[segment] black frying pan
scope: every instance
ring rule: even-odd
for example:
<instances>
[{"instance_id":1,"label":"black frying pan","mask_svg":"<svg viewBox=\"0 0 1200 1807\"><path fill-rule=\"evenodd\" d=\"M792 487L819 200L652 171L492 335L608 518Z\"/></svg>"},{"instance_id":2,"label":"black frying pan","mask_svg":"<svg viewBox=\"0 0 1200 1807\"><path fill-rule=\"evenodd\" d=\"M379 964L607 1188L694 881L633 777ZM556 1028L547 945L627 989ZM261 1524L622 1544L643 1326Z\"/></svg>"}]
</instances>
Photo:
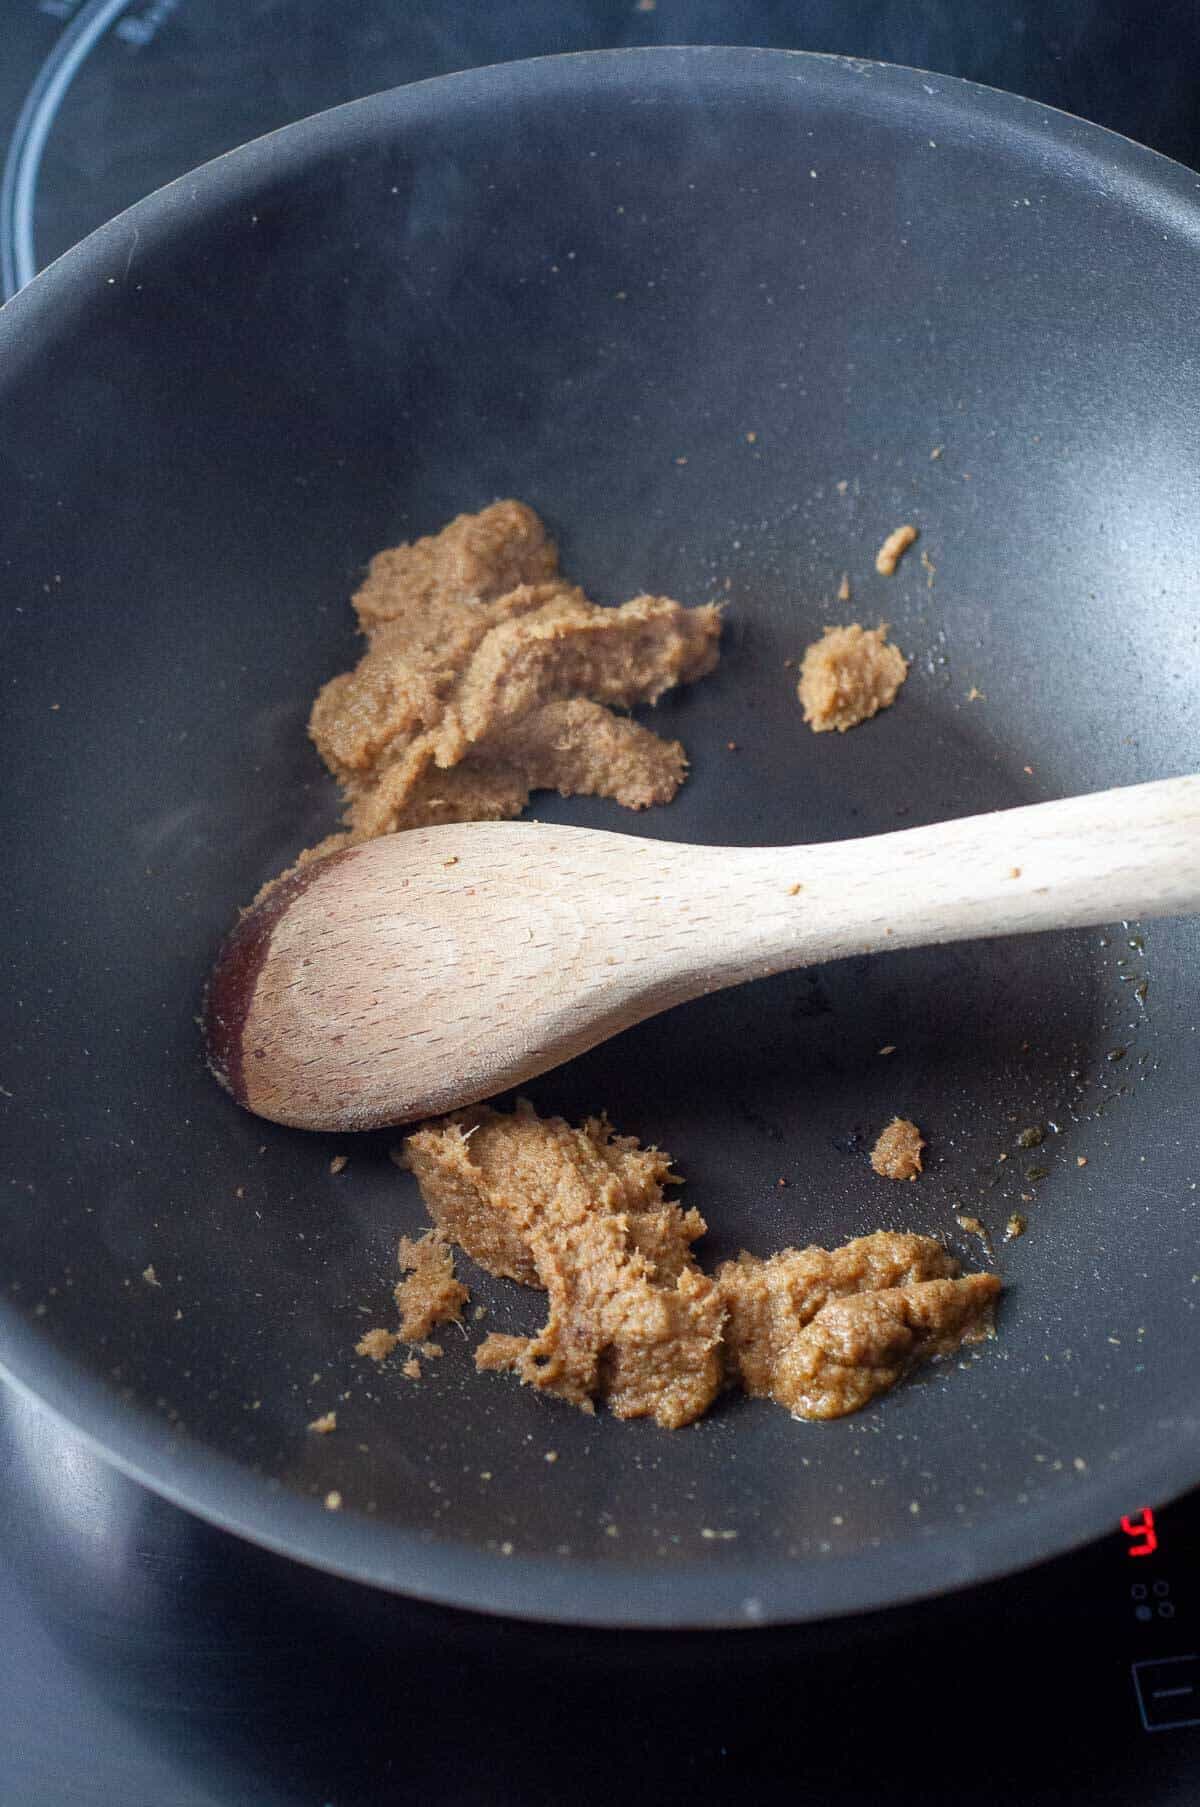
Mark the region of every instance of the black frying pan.
<instances>
[{"instance_id":1,"label":"black frying pan","mask_svg":"<svg viewBox=\"0 0 1200 1807\"><path fill-rule=\"evenodd\" d=\"M997 1342L838 1424L799 1425L768 1403L730 1402L685 1433L584 1417L474 1370L457 1332L419 1386L352 1357L363 1326L386 1321L397 1236L422 1218L414 1187L387 1159L388 1135L353 1141L292 1134L240 1114L205 1073L194 1019L205 974L236 904L334 822L335 798L304 738L311 694L356 655L347 600L370 553L504 493L532 501L560 536L566 569L605 600L648 588L731 603L721 671L657 712L691 749L693 777L672 809L636 820L607 805L538 799L539 816L710 843L799 841L870 832L1195 768L1199 190L1197 177L1098 129L1007 96L907 70L757 51L667 50L569 58L470 73L357 103L254 144L157 194L71 252L0 314L5 792L0 1354L5 1372L87 1431L105 1453L174 1500L303 1560L439 1600L584 1623L733 1624L828 1615L939 1591L1057 1552L1199 1479L1195 923L914 952L781 977L656 1019L531 1088L543 1110L594 1111L675 1152L719 1256L903 1225L948 1237L972 1266L984 1256L955 1219L1028 1217L1028 1235L997 1250L1008 1288ZM844 739L808 733L783 666L831 618L844 569L861 619L889 618L913 672L895 709ZM875 1180L863 1147L896 1110L923 1125L932 1157L915 1187ZM535 1323L538 1299L468 1271L491 1328ZM912 517L934 573L911 554L890 583L870 569L883 533ZM337 1433L306 1435L308 1420L335 1405Z\"/></svg>"}]
</instances>

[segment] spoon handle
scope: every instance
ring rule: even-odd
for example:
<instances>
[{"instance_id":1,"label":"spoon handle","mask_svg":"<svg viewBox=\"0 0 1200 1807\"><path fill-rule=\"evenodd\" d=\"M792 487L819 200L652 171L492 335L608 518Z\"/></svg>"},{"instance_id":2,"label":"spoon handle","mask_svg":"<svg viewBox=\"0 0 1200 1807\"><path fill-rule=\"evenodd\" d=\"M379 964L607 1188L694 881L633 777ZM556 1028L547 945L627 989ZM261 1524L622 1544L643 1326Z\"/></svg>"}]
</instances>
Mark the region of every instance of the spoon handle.
<instances>
[{"instance_id":1,"label":"spoon handle","mask_svg":"<svg viewBox=\"0 0 1200 1807\"><path fill-rule=\"evenodd\" d=\"M707 851L690 876L713 906L707 927L710 975L722 986L760 972L893 948L1200 911L1200 776L1194 775L976 816L854 841L731 853L723 879L722 862Z\"/></svg>"}]
</instances>

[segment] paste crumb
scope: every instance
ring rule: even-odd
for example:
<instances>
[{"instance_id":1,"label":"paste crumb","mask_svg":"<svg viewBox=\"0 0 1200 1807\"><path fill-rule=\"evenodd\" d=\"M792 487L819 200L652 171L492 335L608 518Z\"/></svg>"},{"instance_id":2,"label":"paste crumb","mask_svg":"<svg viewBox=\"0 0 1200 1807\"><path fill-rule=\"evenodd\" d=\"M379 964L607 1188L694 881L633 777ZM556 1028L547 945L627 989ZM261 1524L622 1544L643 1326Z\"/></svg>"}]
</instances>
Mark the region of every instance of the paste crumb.
<instances>
[{"instance_id":1,"label":"paste crumb","mask_svg":"<svg viewBox=\"0 0 1200 1807\"><path fill-rule=\"evenodd\" d=\"M911 524L905 524L893 530L884 541L876 555L875 564L876 571L881 575L890 576L895 573L900 559L904 553L918 538L918 530Z\"/></svg>"},{"instance_id":2,"label":"paste crumb","mask_svg":"<svg viewBox=\"0 0 1200 1807\"><path fill-rule=\"evenodd\" d=\"M872 1168L880 1176L895 1180L914 1180L923 1170L921 1151L926 1145L920 1131L911 1120L895 1117L879 1136L872 1150L870 1158Z\"/></svg>"},{"instance_id":3,"label":"paste crumb","mask_svg":"<svg viewBox=\"0 0 1200 1807\"><path fill-rule=\"evenodd\" d=\"M456 1279L452 1251L439 1229L432 1229L414 1240L403 1236L397 1249L400 1270L408 1276L396 1285L394 1295L401 1316L400 1339L410 1344L423 1343L437 1323L460 1322L463 1306L469 1299L469 1290Z\"/></svg>"},{"instance_id":4,"label":"paste crumb","mask_svg":"<svg viewBox=\"0 0 1200 1807\"><path fill-rule=\"evenodd\" d=\"M898 649L887 642L887 624L868 630L857 623L827 629L821 639L809 646L804 655L797 692L804 711L804 720L817 732L836 730L842 733L870 718L893 703L907 675L908 663Z\"/></svg>"},{"instance_id":5,"label":"paste crumb","mask_svg":"<svg viewBox=\"0 0 1200 1807\"><path fill-rule=\"evenodd\" d=\"M957 1213L955 1219L956 1223L967 1233L979 1238L989 1259L994 1259L994 1248L989 1230L977 1215Z\"/></svg>"},{"instance_id":6,"label":"paste crumb","mask_svg":"<svg viewBox=\"0 0 1200 1807\"><path fill-rule=\"evenodd\" d=\"M401 1339L398 1335L381 1326L367 1330L356 1345L355 1353L378 1362L384 1361L393 1351Z\"/></svg>"},{"instance_id":7,"label":"paste crumb","mask_svg":"<svg viewBox=\"0 0 1200 1807\"><path fill-rule=\"evenodd\" d=\"M637 704L653 704L668 688L705 676L717 664L721 614L716 604L688 608L665 596L643 594L619 607L597 606L559 572L557 550L535 512L516 500L458 516L438 534L378 553L352 602L369 646L355 669L329 680L314 702L309 733L346 796L345 828L302 855L302 861L397 830L416 826L518 816L535 789L608 797L633 810L670 801L683 781L688 763L680 742L664 740L623 712Z\"/></svg>"},{"instance_id":8,"label":"paste crumb","mask_svg":"<svg viewBox=\"0 0 1200 1807\"><path fill-rule=\"evenodd\" d=\"M312 1432L323 1435L336 1431L337 1423L336 1411L331 1410L310 1422L307 1428Z\"/></svg>"}]
</instances>

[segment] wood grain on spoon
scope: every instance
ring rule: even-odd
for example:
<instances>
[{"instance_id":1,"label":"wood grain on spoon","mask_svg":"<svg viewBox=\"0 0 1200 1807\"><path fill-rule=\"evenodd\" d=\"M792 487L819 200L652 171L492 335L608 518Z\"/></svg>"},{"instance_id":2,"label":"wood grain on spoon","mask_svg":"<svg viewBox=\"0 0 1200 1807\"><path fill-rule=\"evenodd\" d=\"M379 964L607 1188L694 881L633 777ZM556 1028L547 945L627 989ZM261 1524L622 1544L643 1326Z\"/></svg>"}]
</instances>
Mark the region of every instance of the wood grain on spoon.
<instances>
[{"instance_id":1,"label":"wood grain on spoon","mask_svg":"<svg viewBox=\"0 0 1200 1807\"><path fill-rule=\"evenodd\" d=\"M444 1112L519 1084L661 1010L702 994L783 970L869 951L1200 911L1200 776L1190 776L848 842L766 849L690 846L581 829L516 822L463 824L394 834L300 869L242 917L218 958L205 1006L205 1036L213 1071L241 1103L267 1119L317 1130L363 1129Z\"/></svg>"}]
</instances>

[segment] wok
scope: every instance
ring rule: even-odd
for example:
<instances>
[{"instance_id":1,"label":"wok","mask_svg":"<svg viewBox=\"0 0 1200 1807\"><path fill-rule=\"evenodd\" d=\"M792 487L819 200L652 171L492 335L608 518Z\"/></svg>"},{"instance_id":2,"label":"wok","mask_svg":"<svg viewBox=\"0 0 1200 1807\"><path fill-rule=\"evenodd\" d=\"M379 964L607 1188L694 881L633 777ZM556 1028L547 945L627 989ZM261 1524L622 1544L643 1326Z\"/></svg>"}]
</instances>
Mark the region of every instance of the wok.
<instances>
[{"instance_id":1,"label":"wok","mask_svg":"<svg viewBox=\"0 0 1200 1807\"><path fill-rule=\"evenodd\" d=\"M306 1137L240 1113L206 1073L195 1019L206 973L236 905L335 822L336 796L304 737L308 700L357 654L348 599L370 554L507 493L536 505L560 538L564 568L602 601L648 589L729 602L722 667L655 715L691 752L691 779L671 809L635 819L604 803L537 798L537 816L702 843L798 842L880 831L1194 768L1200 180L1118 137L1027 102L922 72L803 55L686 49L579 56L473 72L363 100L258 141L152 196L64 257L0 313L5 798L0 1359L5 1374L75 1424L111 1459L176 1502L305 1562L434 1600L582 1624L733 1625L831 1616L961 1586L1065 1549L1200 1480L1197 1404L1195 923L1158 924L851 960L706 999L640 1027L529 1088L540 1109L589 1114L672 1150L710 1227L704 1259L903 1226L947 1237L971 1267L986 1257L960 1216L989 1228L1007 1287L996 1341L841 1422L804 1426L766 1402L729 1401L684 1433L584 1416L472 1369L474 1323L416 1383L353 1356L363 1328L388 1321L397 1237L423 1221L415 1186L387 1158L396 1136ZM847 570L857 619L887 619L913 670L895 708L844 738L806 730L785 665L830 620ZM863 1151L895 1112L923 1126L931 1157L918 1185L876 1180ZM540 1300L461 1265L492 1328L532 1328ZM871 568L884 533L911 518L923 537L890 582ZM304 1428L334 1407L334 1435Z\"/></svg>"}]
</instances>

